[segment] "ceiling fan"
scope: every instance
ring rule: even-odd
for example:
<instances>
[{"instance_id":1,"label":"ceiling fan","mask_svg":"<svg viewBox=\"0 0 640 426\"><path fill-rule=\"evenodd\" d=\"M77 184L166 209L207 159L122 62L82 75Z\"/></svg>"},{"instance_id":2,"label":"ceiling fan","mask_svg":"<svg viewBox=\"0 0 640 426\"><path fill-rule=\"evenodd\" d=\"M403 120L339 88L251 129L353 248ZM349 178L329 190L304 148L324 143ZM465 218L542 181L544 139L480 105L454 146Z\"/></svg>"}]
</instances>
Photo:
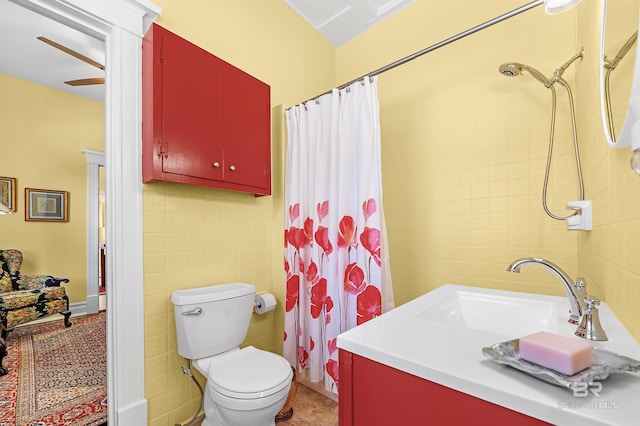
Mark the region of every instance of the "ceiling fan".
<instances>
[{"instance_id":1,"label":"ceiling fan","mask_svg":"<svg viewBox=\"0 0 640 426\"><path fill-rule=\"evenodd\" d=\"M103 65L73 50L44 37L40 36L37 39L68 54L89 64L93 66L102 70L106 69ZM63 83L73 86L96 85L105 83L105 79L101 77L102 78L90 78L66 81Z\"/></svg>"}]
</instances>

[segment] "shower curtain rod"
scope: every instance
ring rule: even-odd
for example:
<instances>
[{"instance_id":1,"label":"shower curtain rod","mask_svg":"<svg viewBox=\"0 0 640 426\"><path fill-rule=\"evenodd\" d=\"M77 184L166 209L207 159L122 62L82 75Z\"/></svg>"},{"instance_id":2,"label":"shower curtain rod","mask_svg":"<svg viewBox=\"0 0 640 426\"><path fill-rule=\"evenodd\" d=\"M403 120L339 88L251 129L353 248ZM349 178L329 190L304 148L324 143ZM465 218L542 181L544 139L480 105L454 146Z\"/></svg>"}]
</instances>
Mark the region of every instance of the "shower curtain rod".
<instances>
[{"instance_id":1,"label":"shower curtain rod","mask_svg":"<svg viewBox=\"0 0 640 426\"><path fill-rule=\"evenodd\" d=\"M367 77L372 77L378 75L415 59L425 54L486 28L510 18L544 3L544 0L537 0L506 13L444 40L432 45L412 54L375 70L369 73L338 86L337 89L343 89L354 83L362 80ZM324 95L332 93L332 89L305 101L303 103L316 99Z\"/></svg>"}]
</instances>

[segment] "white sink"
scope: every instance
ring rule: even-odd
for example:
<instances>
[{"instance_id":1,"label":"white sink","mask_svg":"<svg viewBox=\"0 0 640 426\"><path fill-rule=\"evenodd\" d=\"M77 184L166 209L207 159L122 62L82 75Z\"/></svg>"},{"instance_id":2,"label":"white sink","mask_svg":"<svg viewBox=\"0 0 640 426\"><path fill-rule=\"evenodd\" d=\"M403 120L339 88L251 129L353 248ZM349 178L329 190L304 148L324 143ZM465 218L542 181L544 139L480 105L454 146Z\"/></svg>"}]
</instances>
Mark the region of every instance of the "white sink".
<instances>
[{"instance_id":1,"label":"white sink","mask_svg":"<svg viewBox=\"0 0 640 426\"><path fill-rule=\"evenodd\" d=\"M574 334L577 326L569 323L569 303L566 296L554 296L445 284L376 318L340 334L337 343L340 349L412 375L553 424L591 426L617 425L624 426L635 425L640 417L640 374L616 374L602 382L603 392L600 398L590 394L588 398L574 396L566 389L529 376L507 366L495 363L485 357L482 348L539 331L545 330L590 343L596 348L606 350L635 359L640 359L640 346L619 321L604 301L599 306L600 321L610 340L595 342L581 339ZM614 403L615 409L598 409L603 406L611 408Z\"/></svg>"},{"instance_id":2,"label":"white sink","mask_svg":"<svg viewBox=\"0 0 640 426\"><path fill-rule=\"evenodd\" d=\"M558 321L564 321L558 315L558 311L566 312L568 310L558 306L558 303L546 300L542 300L534 295L522 293L522 296L515 292L486 291L486 289L460 289L452 288L442 299L423 310L416 316L420 318L442 322L461 327L509 336L517 337L541 331L558 332ZM566 316L565 322L568 318L568 312Z\"/></svg>"}]
</instances>

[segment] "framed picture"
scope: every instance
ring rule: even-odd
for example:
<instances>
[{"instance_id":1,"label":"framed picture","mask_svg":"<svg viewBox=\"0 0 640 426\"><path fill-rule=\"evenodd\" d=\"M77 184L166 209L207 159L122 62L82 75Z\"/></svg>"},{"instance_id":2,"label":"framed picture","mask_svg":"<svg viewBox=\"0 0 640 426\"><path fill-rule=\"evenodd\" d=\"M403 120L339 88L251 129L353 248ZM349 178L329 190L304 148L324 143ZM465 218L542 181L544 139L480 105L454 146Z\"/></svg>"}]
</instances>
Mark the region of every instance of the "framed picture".
<instances>
[{"instance_id":1,"label":"framed picture","mask_svg":"<svg viewBox=\"0 0 640 426\"><path fill-rule=\"evenodd\" d=\"M25 221L43 221L68 222L68 192L64 191L60 191L25 188Z\"/></svg>"},{"instance_id":2,"label":"framed picture","mask_svg":"<svg viewBox=\"0 0 640 426\"><path fill-rule=\"evenodd\" d=\"M0 177L0 203L4 204L7 208L14 212L17 210L16 201L16 178L6 177Z\"/></svg>"}]
</instances>

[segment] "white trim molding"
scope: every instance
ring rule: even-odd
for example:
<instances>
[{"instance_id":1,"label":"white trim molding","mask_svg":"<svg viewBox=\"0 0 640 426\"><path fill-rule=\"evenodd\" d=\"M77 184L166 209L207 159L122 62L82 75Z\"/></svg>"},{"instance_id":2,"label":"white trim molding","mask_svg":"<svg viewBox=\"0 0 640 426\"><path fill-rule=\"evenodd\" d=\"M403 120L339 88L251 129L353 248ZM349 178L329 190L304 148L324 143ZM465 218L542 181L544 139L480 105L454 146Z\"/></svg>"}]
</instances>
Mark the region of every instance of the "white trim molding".
<instances>
[{"instance_id":1,"label":"white trim molding","mask_svg":"<svg viewBox=\"0 0 640 426\"><path fill-rule=\"evenodd\" d=\"M142 37L161 12L160 8L147 0L10 0L15 3L104 41L106 63L105 108L106 197L107 240L109 244L109 260L106 270L108 308L107 319L108 420L110 426L139 426L148 424L147 402L144 391L144 331L142 194L141 151L141 55Z\"/></svg>"},{"instance_id":2,"label":"white trim molding","mask_svg":"<svg viewBox=\"0 0 640 426\"><path fill-rule=\"evenodd\" d=\"M99 309L99 225L100 183L99 179L100 173L99 168L106 165L104 153L83 148L82 152L86 155L87 165L87 285L86 308L86 313L97 313Z\"/></svg>"}]
</instances>

